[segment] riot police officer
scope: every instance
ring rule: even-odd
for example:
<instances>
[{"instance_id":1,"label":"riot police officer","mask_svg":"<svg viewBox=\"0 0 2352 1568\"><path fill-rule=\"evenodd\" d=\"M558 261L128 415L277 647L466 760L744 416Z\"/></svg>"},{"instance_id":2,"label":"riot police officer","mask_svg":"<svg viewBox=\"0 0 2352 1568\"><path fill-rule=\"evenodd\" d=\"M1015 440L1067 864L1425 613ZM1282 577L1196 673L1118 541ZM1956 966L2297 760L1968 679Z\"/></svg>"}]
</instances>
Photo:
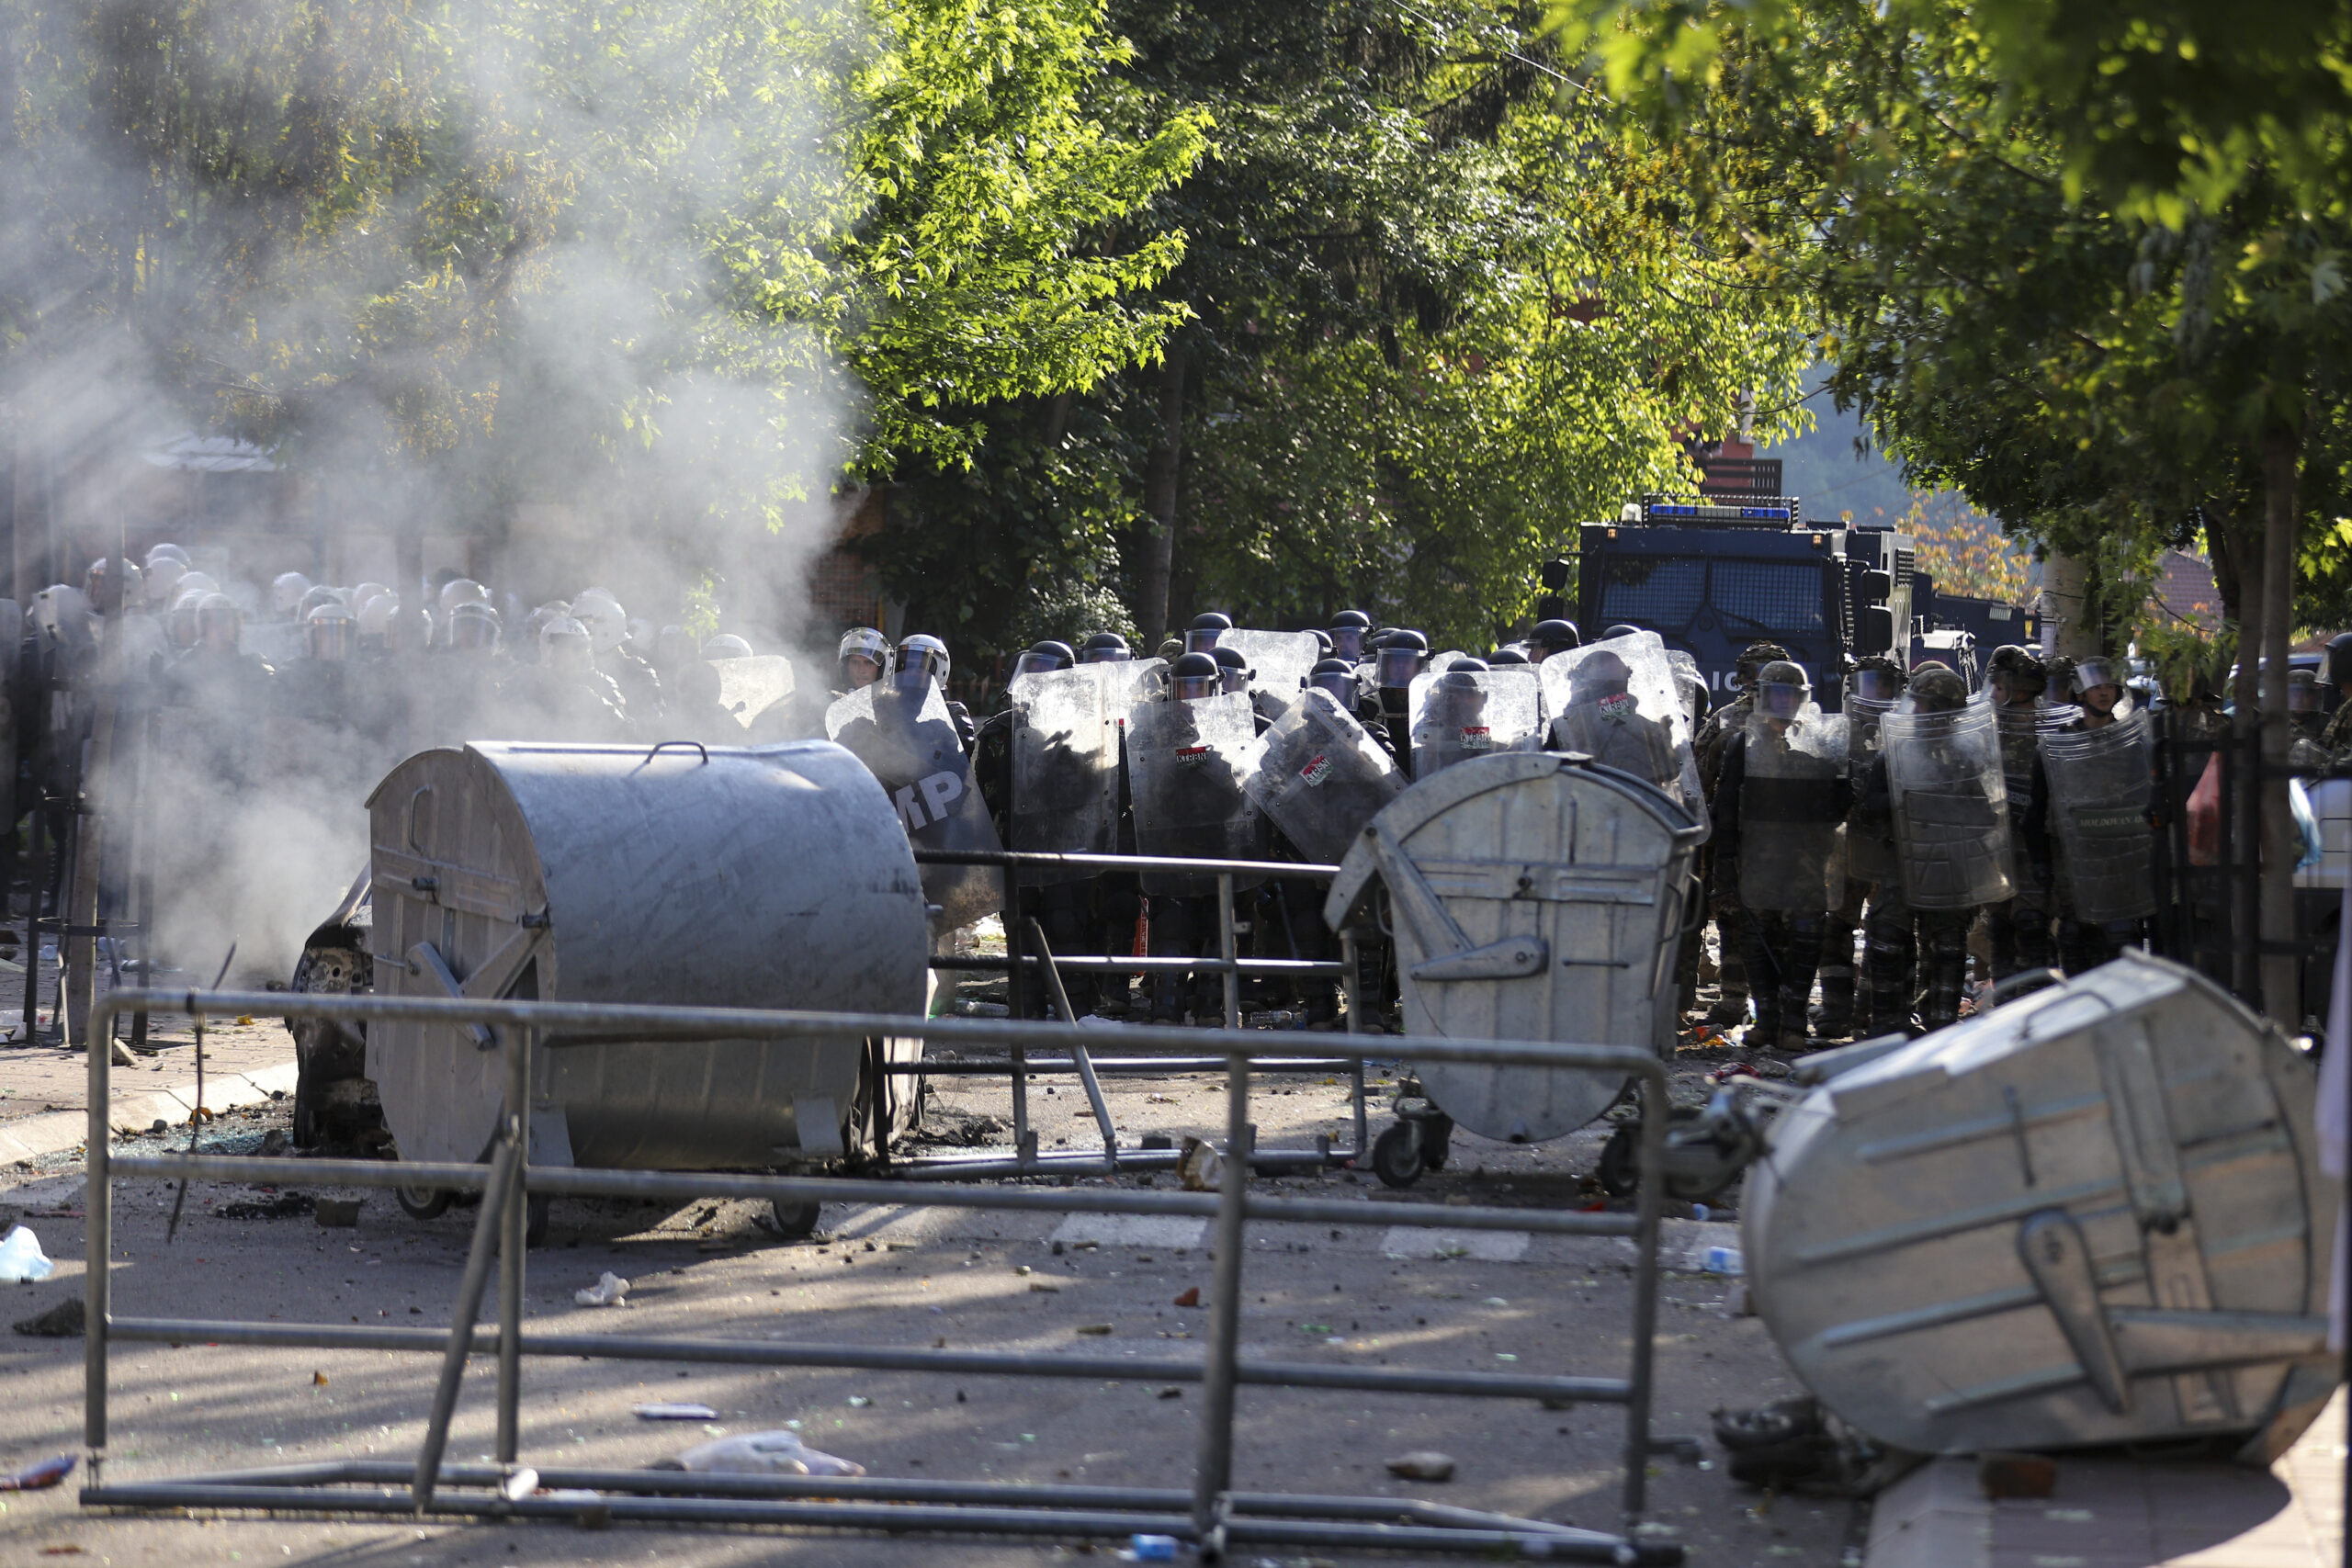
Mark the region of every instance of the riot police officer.
<instances>
[{"instance_id":1,"label":"riot police officer","mask_svg":"<svg viewBox=\"0 0 2352 1568\"><path fill-rule=\"evenodd\" d=\"M1327 637L1330 644L1330 657L1344 660L1351 665L1363 663L1368 656L1368 642L1374 623L1364 612L1351 609L1339 612L1332 617Z\"/></svg>"},{"instance_id":2,"label":"riot police officer","mask_svg":"<svg viewBox=\"0 0 2352 1568\"><path fill-rule=\"evenodd\" d=\"M1753 992L1757 1021L1749 1038L1770 1049L1802 1052L1807 1044L1807 1013L1826 923L1827 864L1849 799L1842 723L1824 716L1811 700L1810 680L1795 662L1774 660L1758 671L1749 722L1727 740L1713 800L1714 836L1719 868L1737 870L1737 930Z\"/></svg>"},{"instance_id":3,"label":"riot police officer","mask_svg":"<svg viewBox=\"0 0 2352 1568\"><path fill-rule=\"evenodd\" d=\"M1582 645L1576 625L1565 619L1554 618L1538 622L1524 640L1529 660L1538 665L1554 653L1572 650Z\"/></svg>"},{"instance_id":4,"label":"riot police officer","mask_svg":"<svg viewBox=\"0 0 2352 1568\"><path fill-rule=\"evenodd\" d=\"M1233 622L1228 615L1212 611L1197 615L1190 623L1183 639L1183 651L1190 653L1206 653L1216 648L1222 633L1233 628Z\"/></svg>"},{"instance_id":5,"label":"riot police officer","mask_svg":"<svg viewBox=\"0 0 2352 1568\"><path fill-rule=\"evenodd\" d=\"M2047 968L2053 962L2050 889L2047 863L2028 852L2026 824L2034 806L2039 772L2040 699L2048 690L2048 669L2039 658L2021 647L2007 645L1996 649L1988 665L1988 682L1999 730L2012 841L2011 878L2017 889L2011 898L1987 910L1988 935L1993 975L1996 981L2025 969Z\"/></svg>"},{"instance_id":6,"label":"riot police officer","mask_svg":"<svg viewBox=\"0 0 2352 1568\"><path fill-rule=\"evenodd\" d=\"M877 629L859 626L844 632L838 643L833 695L840 696L875 683L890 667L891 651L888 638Z\"/></svg>"},{"instance_id":7,"label":"riot police officer","mask_svg":"<svg viewBox=\"0 0 2352 1568\"><path fill-rule=\"evenodd\" d=\"M1365 728L1371 731L1373 719L1382 726L1376 736L1385 741L1401 769L1412 771L1410 694L1411 683L1430 659L1428 638L1419 631L1401 628L1384 633L1376 640L1374 655L1375 689Z\"/></svg>"},{"instance_id":8,"label":"riot police officer","mask_svg":"<svg viewBox=\"0 0 2352 1568\"><path fill-rule=\"evenodd\" d=\"M1867 1032L1876 1011L1871 988L1858 983L1855 946L1867 907L1883 896L1899 898L1899 874L1890 819L1865 820L1860 809L1849 815L1845 829L1844 898L1828 912L1820 962L1819 983L1823 999L1814 1018L1815 1034L1826 1041ZM1870 784L1869 770L1880 755L1879 725L1905 691L1908 680L1900 664L1883 655L1860 658L1848 675L1843 706L1848 727L1849 772L1857 800L1864 799ZM1886 962L1900 964L1905 1020L1909 1016L1908 990L1913 961L1907 928L1899 952L1891 953Z\"/></svg>"},{"instance_id":9,"label":"riot police officer","mask_svg":"<svg viewBox=\"0 0 2352 1568\"><path fill-rule=\"evenodd\" d=\"M1708 887L1708 914L1716 928L1719 953L1718 998L1703 1017L1706 1023L1726 1029L1748 1018L1751 990L1743 953L1736 863L1711 841L1702 852L1702 874ZM1789 659L1786 650L1775 643L1760 641L1749 644L1736 661L1732 684L1738 694L1733 701L1711 712L1693 741L1702 790L1712 803L1720 780L1724 754L1732 737L1745 731L1752 707L1748 689L1766 664Z\"/></svg>"},{"instance_id":10,"label":"riot police officer","mask_svg":"<svg viewBox=\"0 0 2352 1568\"><path fill-rule=\"evenodd\" d=\"M1082 663L1125 662L1132 659L1130 646L1121 635L1114 632L1102 631L1091 634L1083 640L1077 651L1078 660Z\"/></svg>"}]
</instances>

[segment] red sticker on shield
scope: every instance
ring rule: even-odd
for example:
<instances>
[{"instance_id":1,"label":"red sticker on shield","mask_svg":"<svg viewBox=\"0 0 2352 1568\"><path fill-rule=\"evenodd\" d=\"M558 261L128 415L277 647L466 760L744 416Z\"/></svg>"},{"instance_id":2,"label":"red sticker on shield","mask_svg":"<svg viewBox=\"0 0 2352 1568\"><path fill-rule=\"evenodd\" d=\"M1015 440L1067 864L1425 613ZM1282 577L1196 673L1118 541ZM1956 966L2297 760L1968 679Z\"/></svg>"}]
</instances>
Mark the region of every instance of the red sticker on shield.
<instances>
[{"instance_id":1,"label":"red sticker on shield","mask_svg":"<svg viewBox=\"0 0 2352 1568\"><path fill-rule=\"evenodd\" d=\"M1211 753L1212 749L1205 745L1176 748L1175 758L1180 766L1195 767L1201 765Z\"/></svg>"},{"instance_id":2,"label":"red sticker on shield","mask_svg":"<svg viewBox=\"0 0 2352 1568\"><path fill-rule=\"evenodd\" d=\"M1489 749L1491 745L1491 734L1489 727L1464 727L1460 732L1460 744L1464 750L1478 750Z\"/></svg>"},{"instance_id":3,"label":"red sticker on shield","mask_svg":"<svg viewBox=\"0 0 2352 1568\"><path fill-rule=\"evenodd\" d=\"M1303 782L1310 787L1317 786L1329 777L1334 765L1327 753L1317 753L1310 759L1301 770L1299 775Z\"/></svg>"}]
</instances>

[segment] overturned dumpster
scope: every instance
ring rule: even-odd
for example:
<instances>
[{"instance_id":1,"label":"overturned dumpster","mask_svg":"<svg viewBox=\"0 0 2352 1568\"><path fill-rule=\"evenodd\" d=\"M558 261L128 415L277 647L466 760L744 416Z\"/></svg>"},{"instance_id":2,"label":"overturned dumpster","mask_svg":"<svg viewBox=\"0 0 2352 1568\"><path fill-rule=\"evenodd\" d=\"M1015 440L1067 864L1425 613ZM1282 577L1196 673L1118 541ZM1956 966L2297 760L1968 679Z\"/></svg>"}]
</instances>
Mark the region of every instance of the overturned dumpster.
<instances>
[{"instance_id":1,"label":"overturned dumpster","mask_svg":"<svg viewBox=\"0 0 2352 1568\"><path fill-rule=\"evenodd\" d=\"M896 810L865 766L840 746L814 740L760 749L476 743L413 755L387 776L370 797L375 990L381 994L915 1014L923 1005L928 938L921 882ZM839 1156L864 1122L868 1042L844 1039L613 1041L538 1051L533 1067L532 1160L544 1164L695 1169L769 1167ZM465 1027L382 1021L368 1032L367 1064L401 1157L432 1161L479 1160L492 1138L503 1090L498 1055ZM412 1213L432 1211L435 1195L402 1193Z\"/></svg>"},{"instance_id":2,"label":"overturned dumpster","mask_svg":"<svg viewBox=\"0 0 2352 1568\"><path fill-rule=\"evenodd\" d=\"M2279 1032L2188 968L2137 952L2060 986L1894 1048L1864 1043L1806 1064L1824 1082L1781 1114L1747 1179L1743 1244L1757 1308L1798 1374L1829 1409L1883 1443L1949 1454L2200 1438L2238 1440L2265 1461L2288 1446L2318 1413L2338 1375L2325 1347L2328 1271L2338 1191L2319 1171L2313 1128L2315 1075Z\"/></svg>"}]
</instances>

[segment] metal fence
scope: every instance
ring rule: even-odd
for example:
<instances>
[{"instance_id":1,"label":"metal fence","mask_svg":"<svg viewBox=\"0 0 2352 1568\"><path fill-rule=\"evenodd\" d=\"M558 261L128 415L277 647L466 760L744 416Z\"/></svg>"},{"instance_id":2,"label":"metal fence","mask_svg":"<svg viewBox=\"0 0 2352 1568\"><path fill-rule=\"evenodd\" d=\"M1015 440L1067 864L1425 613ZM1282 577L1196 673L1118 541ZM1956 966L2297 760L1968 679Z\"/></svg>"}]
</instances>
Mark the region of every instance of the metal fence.
<instances>
[{"instance_id":1,"label":"metal fence","mask_svg":"<svg viewBox=\"0 0 2352 1568\"><path fill-rule=\"evenodd\" d=\"M1065 971L1121 975L1174 972L1219 975L1223 984L1223 1026L1230 1032L1242 1027L1239 988L1244 976L1336 978L1344 988L1348 1033L1360 1033L1366 1010L1361 990L1358 935L1351 928L1336 933L1341 949L1339 960L1241 958L1234 901L1236 877L1330 883L1340 867L1325 863L1029 852L938 851L915 848L918 864L996 866L1003 869L1006 956L933 954L928 962L934 972L1004 972L1008 978L1009 1011L1015 1018L1035 1017L1040 994L1068 1021L1074 1015L1059 975ZM1012 1042L1008 1064L876 1063L885 1076L1008 1077L1015 1152L1010 1158L937 1156L901 1163L901 1173L914 1178L1035 1174L1098 1174L1172 1167L1177 1152L1121 1150L1097 1078L1101 1073L1223 1071L1226 1058L1198 1056L1195 1037L1183 1055L1097 1062L1080 1041L1070 1041L1068 1056L1032 1062L1024 1040ZM1095 872L1213 874L1217 878L1218 952L1213 956L1055 953L1038 919L1023 916L1019 873L1029 868L1082 869ZM1256 1169L1341 1165L1363 1158L1370 1146L1363 1055L1331 1053L1322 1056L1251 1055L1250 1066L1260 1071L1342 1071L1350 1076L1352 1145L1253 1153ZM1039 1071L1078 1075L1102 1138L1101 1153L1041 1153L1029 1122L1028 1078ZM1117 1039L1123 1047L1141 1044L1124 1029ZM887 1138L876 1137L876 1149L887 1155Z\"/></svg>"},{"instance_id":2,"label":"metal fence","mask_svg":"<svg viewBox=\"0 0 2352 1568\"><path fill-rule=\"evenodd\" d=\"M1232 1488L1234 1416L1238 1386L1339 1389L1395 1394L1604 1403L1624 1406L1623 1505L1630 1523L1644 1510L1646 1462L1690 1441L1653 1438L1650 1422L1660 1183L1645 1182L1633 1214L1267 1197L1250 1192L1248 1159L1228 1156L1218 1193L923 1183L805 1176L553 1168L527 1163L533 1048L566 1049L620 1040L886 1036L999 1046L1111 1039L1143 1049L1198 1051L1197 1031L1134 1027L1098 1032L1069 1024L664 1007L220 992L119 991L99 999L90 1019L85 1407L89 1506L614 1519L1094 1539L1144 1532L1179 1536L1212 1557L1245 1546L1309 1546L1504 1553L1619 1563L1678 1563L1680 1547L1541 1521L1387 1497L1266 1494ZM143 1011L489 1024L504 1069L501 1127L488 1165L306 1159L298 1168L313 1181L373 1188L422 1185L483 1193L448 1330L114 1315L110 1307L113 1184L119 1177L277 1183L288 1174L286 1160L197 1154L117 1157L107 1146L111 1033L115 1016ZM525 1322L526 1201L530 1193L678 1199L718 1197L1214 1218L1216 1237L1207 1352L1201 1360L534 1332ZM517 1476L524 1355L998 1375L1157 1380L1204 1385L1194 1479L1191 1490L564 1469L537 1470L537 1486L593 1491L594 1498L505 1495ZM1238 1354L1245 1234L1252 1222L1498 1230L1630 1239L1634 1251L1630 1342L1624 1376L1550 1376L1286 1362ZM442 1358L426 1432L414 1464L348 1461L120 1483L107 1479L108 1356L115 1341L413 1351ZM1600 1070L1634 1079L1642 1100L1642 1169L1658 1169L1669 1100L1661 1059L1635 1048L1431 1038L1331 1036L1330 1055ZM496 1356L496 1464L445 1464L443 1455L467 1358ZM1227 1036L1227 1155L1250 1149L1250 1057L1239 1034ZM476 1325L495 1263L497 1326Z\"/></svg>"}]
</instances>

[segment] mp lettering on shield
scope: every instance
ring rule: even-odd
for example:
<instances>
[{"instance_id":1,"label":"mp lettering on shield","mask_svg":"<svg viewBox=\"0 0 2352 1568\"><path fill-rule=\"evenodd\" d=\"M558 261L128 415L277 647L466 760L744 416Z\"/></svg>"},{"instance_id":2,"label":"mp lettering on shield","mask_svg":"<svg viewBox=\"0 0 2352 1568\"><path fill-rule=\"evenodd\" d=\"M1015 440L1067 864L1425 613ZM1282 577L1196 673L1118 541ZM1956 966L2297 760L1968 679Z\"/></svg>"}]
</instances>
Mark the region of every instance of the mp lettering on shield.
<instances>
[{"instance_id":1,"label":"mp lettering on shield","mask_svg":"<svg viewBox=\"0 0 2352 1568\"><path fill-rule=\"evenodd\" d=\"M894 803L904 826L911 832L945 819L949 816L954 804L964 793L963 780L956 772L943 772L925 777L917 784L902 787L895 793ZM923 807L927 805L931 814L926 820ZM923 799L920 805L916 797L919 789Z\"/></svg>"},{"instance_id":2,"label":"mp lettering on shield","mask_svg":"<svg viewBox=\"0 0 2352 1568\"><path fill-rule=\"evenodd\" d=\"M1328 753L1318 752L1309 760L1300 771L1299 775L1304 784L1310 787L1319 786L1330 775L1334 766Z\"/></svg>"}]
</instances>

